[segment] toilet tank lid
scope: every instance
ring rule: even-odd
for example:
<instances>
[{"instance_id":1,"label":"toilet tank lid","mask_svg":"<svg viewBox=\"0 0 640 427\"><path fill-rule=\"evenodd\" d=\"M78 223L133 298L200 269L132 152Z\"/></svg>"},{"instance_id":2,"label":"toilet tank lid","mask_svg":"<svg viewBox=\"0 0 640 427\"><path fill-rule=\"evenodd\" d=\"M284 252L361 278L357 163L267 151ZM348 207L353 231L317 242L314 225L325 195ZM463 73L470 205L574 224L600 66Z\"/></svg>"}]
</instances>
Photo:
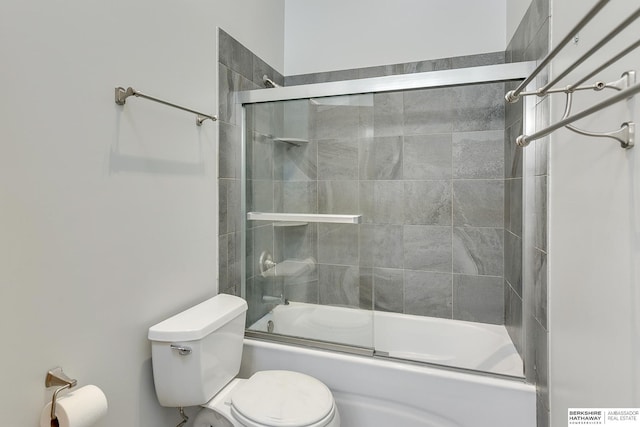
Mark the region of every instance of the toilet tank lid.
<instances>
[{"instance_id":1,"label":"toilet tank lid","mask_svg":"<svg viewBox=\"0 0 640 427\"><path fill-rule=\"evenodd\" d=\"M171 317L149 328L148 339L152 341L171 342L199 340L216 330L234 318L246 312L247 304L245 300L235 296L224 294L220 294Z\"/></svg>"}]
</instances>

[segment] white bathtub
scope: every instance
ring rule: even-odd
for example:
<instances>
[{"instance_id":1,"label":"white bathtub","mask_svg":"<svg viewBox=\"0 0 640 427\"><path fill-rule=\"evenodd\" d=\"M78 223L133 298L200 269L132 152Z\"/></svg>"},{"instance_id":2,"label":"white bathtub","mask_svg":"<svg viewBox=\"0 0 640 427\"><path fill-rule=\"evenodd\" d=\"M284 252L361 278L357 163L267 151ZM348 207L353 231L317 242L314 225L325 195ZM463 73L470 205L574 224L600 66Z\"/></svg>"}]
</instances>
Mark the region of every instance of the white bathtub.
<instances>
[{"instance_id":1,"label":"white bathtub","mask_svg":"<svg viewBox=\"0 0 640 427\"><path fill-rule=\"evenodd\" d=\"M520 381L461 372L377 358L311 349L245 338L244 350L240 376L247 377L258 370L285 369L306 373L321 380L330 388L335 396L343 427L536 427L535 387Z\"/></svg>"},{"instance_id":2,"label":"white bathtub","mask_svg":"<svg viewBox=\"0 0 640 427\"><path fill-rule=\"evenodd\" d=\"M348 308L292 302L288 305L279 305L248 329L267 332L269 320L273 322L273 333L341 343L364 347L372 347L379 353L385 353L393 357L519 377L523 376L523 364L504 326L376 311L370 311Z\"/></svg>"}]
</instances>

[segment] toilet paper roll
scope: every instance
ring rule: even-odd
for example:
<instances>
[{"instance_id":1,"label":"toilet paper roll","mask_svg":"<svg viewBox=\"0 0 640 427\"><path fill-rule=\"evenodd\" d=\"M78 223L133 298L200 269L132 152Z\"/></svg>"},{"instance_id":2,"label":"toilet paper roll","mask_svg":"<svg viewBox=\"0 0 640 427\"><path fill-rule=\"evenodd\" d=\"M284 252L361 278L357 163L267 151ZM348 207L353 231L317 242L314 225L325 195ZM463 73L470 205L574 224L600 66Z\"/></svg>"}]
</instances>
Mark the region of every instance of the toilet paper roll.
<instances>
[{"instance_id":1,"label":"toilet paper roll","mask_svg":"<svg viewBox=\"0 0 640 427\"><path fill-rule=\"evenodd\" d=\"M51 416L51 401L43 408L40 421L40 427L91 427L102 417L107 413L107 400L105 395L99 387L92 385L88 385L75 390L71 391L57 399L56 406L56 413L58 424L52 423Z\"/></svg>"}]
</instances>

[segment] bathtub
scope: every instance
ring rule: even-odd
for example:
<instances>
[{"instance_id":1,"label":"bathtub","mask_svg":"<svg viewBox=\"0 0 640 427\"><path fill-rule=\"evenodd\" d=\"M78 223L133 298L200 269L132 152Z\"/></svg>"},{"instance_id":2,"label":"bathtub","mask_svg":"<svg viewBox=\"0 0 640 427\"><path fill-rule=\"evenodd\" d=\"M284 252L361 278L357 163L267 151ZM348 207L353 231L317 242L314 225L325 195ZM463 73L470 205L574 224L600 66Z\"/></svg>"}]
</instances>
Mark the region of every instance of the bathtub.
<instances>
[{"instance_id":1,"label":"bathtub","mask_svg":"<svg viewBox=\"0 0 640 427\"><path fill-rule=\"evenodd\" d=\"M377 354L386 355L390 357L519 377L523 377L523 364L504 326L376 311L369 311L350 308L291 302L287 305L279 305L248 329L258 331L267 331L271 322L273 332L279 334L374 348Z\"/></svg>"},{"instance_id":2,"label":"bathtub","mask_svg":"<svg viewBox=\"0 0 640 427\"><path fill-rule=\"evenodd\" d=\"M463 372L381 358L352 355L245 338L240 377L248 377L256 371L272 369L286 369L305 373L323 381L333 392L342 422L341 427L536 427L535 387L518 380Z\"/></svg>"}]
</instances>

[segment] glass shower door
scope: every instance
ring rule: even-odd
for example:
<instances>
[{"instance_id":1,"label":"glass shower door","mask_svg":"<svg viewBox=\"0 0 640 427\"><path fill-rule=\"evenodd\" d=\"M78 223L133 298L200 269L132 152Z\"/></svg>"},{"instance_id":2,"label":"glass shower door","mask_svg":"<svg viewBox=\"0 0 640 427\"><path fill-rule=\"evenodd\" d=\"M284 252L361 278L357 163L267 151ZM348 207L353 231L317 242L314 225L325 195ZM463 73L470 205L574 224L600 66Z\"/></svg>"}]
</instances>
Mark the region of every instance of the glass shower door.
<instances>
[{"instance_id":1,"label":"glass shower door","mask_svg":"<svg viewBox=\"0 0 640 427\"><path fill-rule=\"evenodd\" d=\"M373 94L258 103L246 106L245 152L246 260L245 296L249 305L247 329L294 337L365 348L373 348L373 325L371 278L363 276L359 264L360 254L359 229L360 217L358 172L359 168L358 144L371 133L373 118Z\"/></svg>"},{"instance_id":2,"label":"glass shower door","mask_svg":"<svg viewBox=\"0 0 640 427\"><path fill-rule=\"evenodd\" d=\"M238 99L243 103L243 205L246 263L243 273L243 295L249 303L248 335L283 341L306 339L304 345L329 347L339 345L346 351L521 377L522 283L522 190L521 163L512 141L525 125L521 106L505 109L506 84L528 73L528 64L500 64L491 66L241 92Z\"/></svg>"}]
</instances>

